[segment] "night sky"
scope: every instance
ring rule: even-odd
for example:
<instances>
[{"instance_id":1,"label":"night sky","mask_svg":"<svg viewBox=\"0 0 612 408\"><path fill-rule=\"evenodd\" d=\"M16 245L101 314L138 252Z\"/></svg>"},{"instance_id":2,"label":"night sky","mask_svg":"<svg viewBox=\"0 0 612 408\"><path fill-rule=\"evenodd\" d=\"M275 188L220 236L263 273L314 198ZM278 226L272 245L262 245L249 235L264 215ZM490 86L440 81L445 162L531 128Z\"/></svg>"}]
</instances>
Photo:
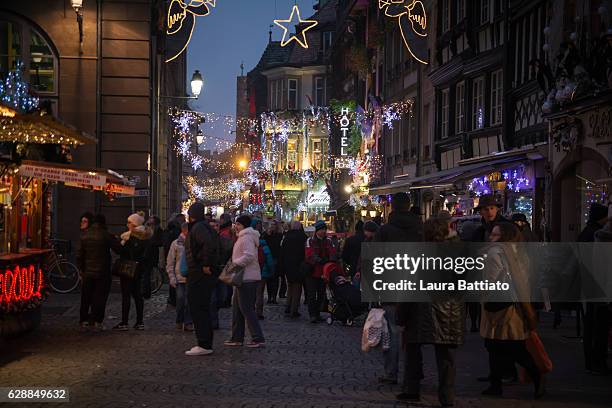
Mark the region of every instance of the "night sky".
<instances>
[{"instance_id":1,"label":"night sky","mask_svg":"<svg viewBox=\"0 0 612 408\"><path fill-rule=\"evenodd\" d=\"M217 5L208 16L197 18L194 33L188 49L188 64L187 77L189 81L194 70L199 69L204 78L204 87L199 99L191 103L192 109L204 112L211 112L234 116L236 103L236 78L240 73L240 63L244 61L244 75L257 64L268 42L268 30L274 19L286 19L290 17L292 7L296 2L292 0L217 0ZM217 126L213 129L205 126L203 129L205 134L234 141L234 135L229 133L232 129ZM315 12L312 7L318 1L314 0L297 0L302 19L308 18ZM272 29L273 40L281 40L282 30L275 25ZM207 148L215 149L214 144L208 143ZM228 145L222 143L223 148Z\"/></svg>"}]
</instances>

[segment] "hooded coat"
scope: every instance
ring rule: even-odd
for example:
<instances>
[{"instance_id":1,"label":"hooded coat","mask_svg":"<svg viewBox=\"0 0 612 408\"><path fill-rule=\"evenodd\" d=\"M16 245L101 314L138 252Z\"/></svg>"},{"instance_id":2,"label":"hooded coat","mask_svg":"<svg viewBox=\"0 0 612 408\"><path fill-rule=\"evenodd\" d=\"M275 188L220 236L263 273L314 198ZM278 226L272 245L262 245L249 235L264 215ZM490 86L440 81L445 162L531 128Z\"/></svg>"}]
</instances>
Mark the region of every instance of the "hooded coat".
<instances>
[{"instance_id":1,"label":"hooded coat","mask_svg":"<svg viewBox=\"0 0 612 408\"><path fill-rule=\"evenodd\" d=\"M279 262L279 266L282 272L286 276L289 283L301 283L303 280L300 269L305 257L305 245L307 238L306 234L301 230L291 230L286 233L281 242L281 249Z\"/></svg>"},{"instance_id":2,"label":"hooded coat","mask_svg":"<svg viewBox=\"0 0 612 408\"><path fill-rule=\"evenodd\" d=\"M137 273L137 277L139 277L153 266L154 259L151 255L151 239L153 234L152 230L145 226L143 225L137 227L132 231L126 231L121 236L121 243L123 246L120 255L121 259L132 260L138 262Z\"/></svg>"},{"instance_id":3,"label":"hooded coat","mask_svg":"<svg viewBox=\"0 0 612 408\"><path fill-rule=\"evenodd\" d=\"M260 244L260 233L256 230L250 227L248 227L238 233L238 238L234 245L232 253L232 262L244 268L243 282L255 282L261 280L261 272L258 257L258 248Z\"/></svg>"}]
</instances>

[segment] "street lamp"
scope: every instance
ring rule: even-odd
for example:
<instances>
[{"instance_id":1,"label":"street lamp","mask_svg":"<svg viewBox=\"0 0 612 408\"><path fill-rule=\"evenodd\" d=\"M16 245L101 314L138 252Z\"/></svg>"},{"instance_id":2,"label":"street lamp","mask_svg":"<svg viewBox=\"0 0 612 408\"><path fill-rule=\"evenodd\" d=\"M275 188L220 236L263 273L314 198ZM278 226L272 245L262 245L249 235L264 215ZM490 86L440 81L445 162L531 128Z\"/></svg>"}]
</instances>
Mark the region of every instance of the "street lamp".
<instances>
[{"instance_id":1,"label":"street lamp","mask_svg":"<svg viewBox=\"0 0 612 408\"><path fill-rule=\"evenodd\" d=\"M196 141L198 146L202 144L203 144L204 140L204 135L202 131L198 131L197 135L196 136Z\"/></svg>"},{"instance_id":2,"label":"street lamp","mask_svg":"<svg viewBox=\"0 0 612 408\"><path fill-rule=\"evenodd\" d=\"M83 15L82 11L83 5L83 0L71 0L71 5L75 12L77 17L77 21L79 29L79 38L81 49L82 51L83 41Z\"/></svg>"},{"instance_id":3,"label":"street lamp","mask_svg":"<svg viewBox=\"0 0 612 408\"><path fill-rule=\"evenodd\" d=\"M238 165L241 170L245 170L246 169L248 164L246 160L243 159L239 161Z\"/></svg>"},{"instance_id":4,"label":"street lamp","mask_svg":"<svg viewBox=\"0 0 612 408\"><path fill-rule=\"evenodd\" d=\"M191 80L191 87L192 95L197 99L199 96L201 92L203 85L203 78L199 70L195 70Z\"/></svg>"}]
</instances>

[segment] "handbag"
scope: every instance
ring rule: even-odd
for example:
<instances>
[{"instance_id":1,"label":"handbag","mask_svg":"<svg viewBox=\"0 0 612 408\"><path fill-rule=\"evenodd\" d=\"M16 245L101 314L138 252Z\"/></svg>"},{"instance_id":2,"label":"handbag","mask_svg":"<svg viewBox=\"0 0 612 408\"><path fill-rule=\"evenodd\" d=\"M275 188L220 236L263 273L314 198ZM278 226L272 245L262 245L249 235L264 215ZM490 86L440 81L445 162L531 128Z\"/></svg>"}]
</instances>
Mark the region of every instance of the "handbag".
<instances>
[{"instance_id":1,"label":"handbag","mask_svg":"<svg viewBox=\"0 0 612 408\"><path fill-rule=\"evenodd\" d=\"M241 266L229 261L225 266L218 279L227 285L239 287L242 285L244 277L244 267Z\"/></svg>"},{"instance_id":2,"label":"handbag","mask_svg":"<svg viewBox=\"0 0 612 408\"><path fill-rule=\"evenodd\" d=\"M136 275L139 263L136 261L125 259L117 259L114 264L112 270L112 274L121 278L134 279Z\"/></svg>"}]
</instances>

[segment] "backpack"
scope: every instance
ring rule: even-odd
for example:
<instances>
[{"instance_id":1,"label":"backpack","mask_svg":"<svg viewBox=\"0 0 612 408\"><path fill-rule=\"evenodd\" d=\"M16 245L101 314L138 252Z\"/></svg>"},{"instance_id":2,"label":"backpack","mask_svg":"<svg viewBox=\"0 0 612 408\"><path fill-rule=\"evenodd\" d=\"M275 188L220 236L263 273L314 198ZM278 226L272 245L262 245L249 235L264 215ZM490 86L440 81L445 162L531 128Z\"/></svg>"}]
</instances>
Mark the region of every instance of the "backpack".
<instances>
[{"instance_id":1,"label":"backpack","mask_svg":"<svg viewBox=\"0 0 612 408\"><path fill-rule=\"evenodd\" d=\"M258 252L258 256L260 264L262 279L266 279L270 278L274 276L274 271L275 267L273 258L271 252L270 248L264 240L260 240L260 244Z\"/></svg>"},{"instance_id":2,"label":"backpack","mask_svg":"<svg viewBox=\"0 0 612 408\"><path fill-rule=\"evenodd\" d=\"M186 256L186 251L183 251L179 261L180 262L179 267L179 269L181 276L186 277L188 276L188 266Z\"/></svg>"}]
</instances>

